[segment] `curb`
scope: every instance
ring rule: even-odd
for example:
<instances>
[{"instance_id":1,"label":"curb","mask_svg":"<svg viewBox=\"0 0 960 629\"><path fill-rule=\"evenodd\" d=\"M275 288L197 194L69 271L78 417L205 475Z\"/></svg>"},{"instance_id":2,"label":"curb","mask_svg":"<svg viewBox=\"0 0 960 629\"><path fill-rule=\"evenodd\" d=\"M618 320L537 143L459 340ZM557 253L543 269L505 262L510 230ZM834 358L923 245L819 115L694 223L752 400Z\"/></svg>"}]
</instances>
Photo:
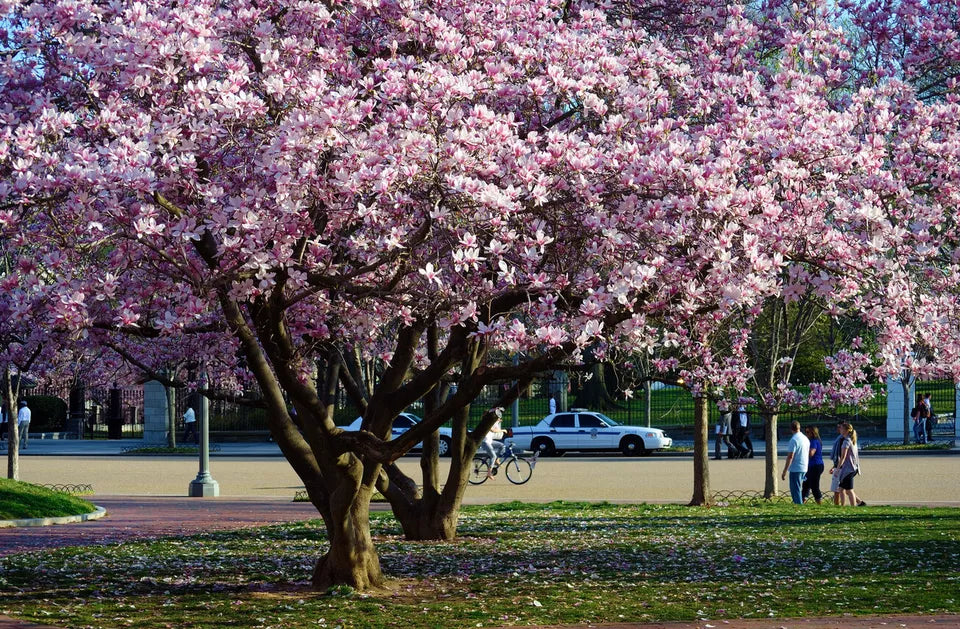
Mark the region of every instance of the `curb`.
<instances>
[{"instance_id":1,"label":"curb","mask_svg":"<svg viewBox=\"0 0 960 629\"><path fill-rule=\"evenodd\" d=\"M25 519L0 520L0 528L23 527L35 527L74 523L100 519L106 515L106 510L102 507L97 506L95 511L89 513L76 515L56 517Z\"/></svg>"}]
</instances>

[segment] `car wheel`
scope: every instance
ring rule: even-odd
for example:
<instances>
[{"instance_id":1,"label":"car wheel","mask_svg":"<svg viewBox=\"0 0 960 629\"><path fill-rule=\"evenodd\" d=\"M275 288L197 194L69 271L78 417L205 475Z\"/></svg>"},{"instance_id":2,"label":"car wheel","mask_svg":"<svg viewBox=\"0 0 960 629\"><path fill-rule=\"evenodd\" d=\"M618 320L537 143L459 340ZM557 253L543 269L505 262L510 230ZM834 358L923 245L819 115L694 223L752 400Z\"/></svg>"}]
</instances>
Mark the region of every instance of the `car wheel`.
<instances>
[{"instance_id":1,"label":"car wheel","mask_svg":"<svg viewBox=\"0 0 960 629\"><path fill-rule=\"evenodd\" d=\"M542 456L554 456L556 453L555 444L548 438L541 437L534 440L531 445L531 449L535 452L539 452Z\"/></svg>"},{"instance_id":2,"label":"car wheel","mask_svg":"<svg viewBox=\"0 0 960 629\"><path fill-rule=\"evenodd\" d=\"M451 440L444 436L440 436L438 444L438 456L450 456L451 450Z\"/></svg>"},{"instance_id":3,"label":"car wheel","mask_svg":"<svg viewBox=\"0 0 960 629\"><path fill-rule=\"evenodd\" d=\"M646 450L643 442L639 437L633 436L628 436L623 438L620 444L621 453L626 456L641 456L645 454Z\"/></svg>"}]
</instances>

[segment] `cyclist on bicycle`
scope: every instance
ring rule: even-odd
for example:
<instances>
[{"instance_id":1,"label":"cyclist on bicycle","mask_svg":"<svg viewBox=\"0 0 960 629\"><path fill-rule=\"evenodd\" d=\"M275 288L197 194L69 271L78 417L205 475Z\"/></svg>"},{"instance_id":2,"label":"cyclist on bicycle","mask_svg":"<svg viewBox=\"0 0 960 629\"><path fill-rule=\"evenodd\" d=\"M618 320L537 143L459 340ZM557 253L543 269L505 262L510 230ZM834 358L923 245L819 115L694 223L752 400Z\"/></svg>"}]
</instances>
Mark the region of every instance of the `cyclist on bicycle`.
<instances>
[{"instance_id":1,"label":"cyclist on bicycle","mask_svg":"<svg viewBox=\"0 0 960 629\"><path fill-rule=\"evenodd\" d=\"M488 456L490 463L487 474L488 479L493 476L493 471L500 461L499 458L503 451L504 445L501 441L495 441L495 439L501 439L507 432L502 428L501 419L498 417L491 429L485 436L480 446L480 450Z\"/></svg>"}]
</instances>

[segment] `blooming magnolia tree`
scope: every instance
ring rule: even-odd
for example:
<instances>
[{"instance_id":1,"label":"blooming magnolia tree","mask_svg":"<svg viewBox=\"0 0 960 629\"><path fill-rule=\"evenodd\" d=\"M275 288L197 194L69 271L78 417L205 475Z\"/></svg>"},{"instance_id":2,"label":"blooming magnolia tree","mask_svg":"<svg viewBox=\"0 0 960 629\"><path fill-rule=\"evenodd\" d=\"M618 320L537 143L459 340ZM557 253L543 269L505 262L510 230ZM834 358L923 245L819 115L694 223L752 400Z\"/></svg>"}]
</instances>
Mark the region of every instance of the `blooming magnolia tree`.
<instances>
[{"instance_id":1,"label":"blooming magnolia tree","mask_svg":"<svg viewBox=\"0 0 960 629\"><path fill-rule=\"evenodd\" d=\"M957 117L955 33L958 23L955 3L876 2L808 3L802 8L771 2L760 8L756 43L736 60L757 68L769 93L790 89L772 107L783 149L762 171L754 170L748 187L768 200L765 211L780 213L782 229L769 244L782 255L776 292L746 308L739 334L748 333L761 313L777 307L796 316L770 336L772 343L754 343L748 370L740 359L732 361L738 374L748 375L748 389L764 411L767 431L766 494L776 493L776 411L783 406L857 403L874 394L864 382L905 368L956 376L956 359L956 274ZM878 342L868 350L858 342L827 360L831 380L812 386L810 396L802 396L790 385L791 356L803 336L802 304L810 304L830 316L855 316L874 333ZM707 390L721 381L730 357L705 355L707 332L680 335L681 353L695 365L680 371L686 381ZM750 332L756 342L760 331Z\"/></svg>"},{"instance_id":2,"label":"blooming magnolia tree","mask_svg":"<svg viewBox=\"0 0 960 629\"><path fill-rule=\"evenodd\" d=\"M720 86L693 79L682 58L633 25L611 23L601 11L550 2L314 5L242 4L225 11L192 4L161 7L43 3L6 5L10 23L3 69L3 225L58 264L54 279L44 286L59 328L154 338L200 333L229 336L209 351L236 350L265 395L271 431L326 521L332 545L314 573L316 584L376 585L382 579L366 521L369 497L384 467L465 407L485 384L523 379L571 358L599 339L636 346L648 342L646 319L676 305L690 313L743 298L742 281L754 275L716 244L718 233L763 230L768 224L726 226L726 214L746 211L724 202L732 162L712 135L691 134L682 111L711 102ZM364 433L345 433L332 422L331 391L346 379L340 352L378 348L389 337L385 368L365 410ZM491 413L469 434L463 423L454 438L452 475L438 500L450 505L442 529L455 520L468 460L495 417ZM394 415L435 389L455 373L458 391L428 414L421 428L386 442ZM519 356L516 366L489 363L492 347ZM694 210L718 198L708 215L693 220ZM297 417L288 414L284 394L292 401Z\"/></svg>"},{"instance_id":3,"label":"blooming magnolia tree","mask_svg":"<svg viewBox=\"0 0 960 629\"><path fill-rule=\"evenodd\" d=\"M860 205L840 208L854 217L810 238L854 170L877 156L862 149L854 121L824 104L822 80L799 63L777 72L739 57L762 37L741 7L681 2L685 27L657 38L644 28L642 3L612 3L609 12L592 4L557 0L454 2L364 0L350 3L236 2L225 8L204 3L106 4L84 1L0 2L5 19L0 74L0 227L51 271L43 285L51 328L124 352L129 361L147 366L157 347L181 347L189 337L201 368L245 371L263 391L271 432L324 519L331 545L314 570L315 585L377 586L383 579L367 522L370 495L379 485L411 534L447 538L454 533L469 460L496 417L492 411L468 431L465 410L485 384L511 382L500 403L508 404L535 373L577 362L588 347L602 360L603 346L642 352L675 334L660 324L691 325L708 312L719 321L780 291L780 270L789 260L870 252L875 242L849 237L843 226L863 218ZM422 439L432 449L437 427L455 417L451 472L441 490L435 463L425 465L423 494L391 464ZM349 434L333 424L333 395L339 385L365 401L363 431ZM421 398L427 401L425 422L396 440L388 440L395 414ZM379 359L385 366L366 396L345 358ZM703 382L721 378L704 365ZM727 380L745 377L729 364Z\"/></svg>"}]
</instances>

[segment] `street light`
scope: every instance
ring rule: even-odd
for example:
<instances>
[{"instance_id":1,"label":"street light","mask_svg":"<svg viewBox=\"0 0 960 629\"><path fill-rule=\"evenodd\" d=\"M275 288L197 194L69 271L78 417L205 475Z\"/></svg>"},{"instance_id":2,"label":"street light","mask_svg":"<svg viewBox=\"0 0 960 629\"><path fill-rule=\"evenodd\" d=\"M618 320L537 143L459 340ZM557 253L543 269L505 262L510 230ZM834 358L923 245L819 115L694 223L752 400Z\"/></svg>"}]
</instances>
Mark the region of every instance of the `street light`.
<instances>
[{"instance_id":1,"label":"street light","mask_svg":"<svg viewBox=\"0 0 960 629\"><path fill-rule=\"evenodd\" d=\"M209 469L209 401L207 397L198 393L198 415L197 420L200 424L199 435L199 471L197 477L189 484L189 497L219 497L219 483L212 478ZM208 382L204 376L201 381L201 386L205 389Z\"/></svg>"}]
</instances>

